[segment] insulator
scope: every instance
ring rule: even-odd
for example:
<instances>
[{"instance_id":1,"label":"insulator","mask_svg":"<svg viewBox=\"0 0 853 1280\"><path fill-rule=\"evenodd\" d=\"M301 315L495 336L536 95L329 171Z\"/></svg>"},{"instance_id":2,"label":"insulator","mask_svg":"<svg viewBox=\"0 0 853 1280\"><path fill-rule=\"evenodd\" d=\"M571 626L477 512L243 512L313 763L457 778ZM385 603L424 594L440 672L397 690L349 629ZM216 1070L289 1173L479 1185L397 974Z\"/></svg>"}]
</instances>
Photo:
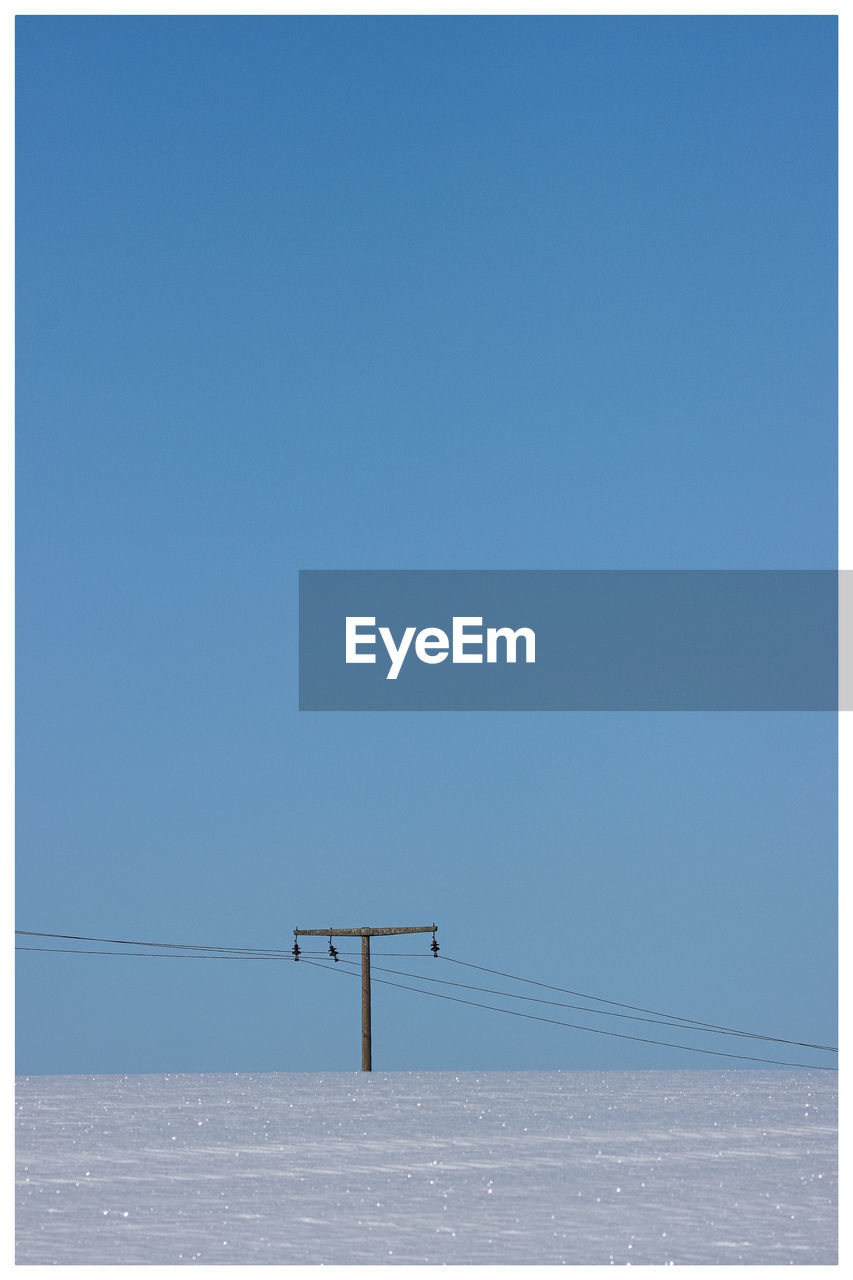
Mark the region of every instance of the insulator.
<instances>
[{"instance_id":1,"label":"insulator","mask_svg":"<svg viewBox=\"0 0 853 1280\"><path fill-rule=\"evenodd\" d=\"M300 949L297 941L294 941L294 944L292 950L293 957L295 961L298 961L301 953L301 949Z\"/></svg>"},{"instance_id":2,"label":"insulator","mask_svg":"<svg viewBox=\"0 0 853 1280\"><path fill-rule=\"evenodd\" d=\"M439 948L440 949L434 934L430 946L434 957L438 957Z\"/></svg>"},{"instance_id":3,"label":"insulator","mask_svg":"<svg viewBox=\"0 0 853 1280\"><path fill-rule=\"evenodd\" d=\"M332 959L337 963L339 959L337 950L330 939L329 948L329 953Z\"/></svg>"}]
</instances>

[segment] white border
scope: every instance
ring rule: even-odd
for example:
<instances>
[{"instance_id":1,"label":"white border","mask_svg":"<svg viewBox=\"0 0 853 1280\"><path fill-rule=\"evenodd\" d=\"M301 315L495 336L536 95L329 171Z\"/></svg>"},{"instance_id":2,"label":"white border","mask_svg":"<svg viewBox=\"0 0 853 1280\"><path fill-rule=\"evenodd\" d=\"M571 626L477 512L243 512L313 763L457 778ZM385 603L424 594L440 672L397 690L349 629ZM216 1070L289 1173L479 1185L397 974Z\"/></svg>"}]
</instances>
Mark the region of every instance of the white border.
<instances>
[{"instance_id":1,"label":"white border","mask_svg":"<svg viewBox=\"0 0 853 1280\"><path fill-rule=\"evenodd\" d=\"M200 16L301 15L619 15L839 15L839 122L843 141L849 136L847 78L851 69L846 40L848 0L835 5L724 4L643 6L637 3L541 5L522 10L518 4L497 3L486 6L438 4L307 4L290 6L259 4L243 10L231 4L200 4L191 1L180 5L95 3L85 5L23 3L5 9L3 31L3 66L10 75L0 114L0 145L8 195L4 205L5 276L7 304L2 313L3 367L6 375L8 415L0 452L0 591L7 605L0 637L5 678L0 686L0 709L7 730L0 739L0 792L10 872L12 868L14 735L13 632L12 620L13 592L14 453L12 428L14 372L13 343L14 218L12 197L14 166L14 17L28 15ZM853 491L843 354L848 351L846 309L847 255L842 241L839 258L839 569L853 571ZM851 819L848 796L853 758L853 711L839 714L839 881L842 918L846 919L848 879L844 868L850 851ZM0 1275L11 1275L13 1269L13 1161L6 1159L0 1179ZM244 1274L249 1280L273 1274L280 1279L311 1280L317 1268L243 1265L193 1268L194 1275L213 1280ZM401 1266L390 1269L407 1280L469 1280L473 1273L489 1275L497 1269L486 1266ZM10 1037L5 1038L2 1053L10 1088L0 1115L0 1150L13 1151L13 1114L14 1062ZM508 1280L534 1275L537 1280L563 1275L566 1268L501 1266L498 1274ZM848 166L842 146L839 173L839 227L843 229L850 211ZM10 964L5 967L0 993L8 1027L11 1023L13 985ZM374 1267L322 1267L324 1278L344 1280L356 1273L374 1274ZM725 1280L757 1280L755 1266L725 1266ZM145 1276L177 1277L185 1273L182 1267L146 1266ZM714 1267L681 1267L678 1272L692 1280L703 1280ZM848 1260L846 1213L840 1212L840 1258ZM57 1275L55 1267L26 1267L27 1280ZM847 1141L841 1140L841 1188L848 1187ZM840 973L845 974L850 951L840 930ZM98 1276L106 1279L126 1271L126 1267L98 1266ZM797 1267L798 1276L825 1276L827 1267ZM14 957L12 893L8 900L10 958ZM570 1270L595 1280L601 1268L581 1266ZM791 1274L788 1267L760 1267L762 1274ZM843 1057L846 1043L846 1020L842 1020L839 1045ZM61 1268L87 1274L89 1267Z\"/></svg>"}]
</instances>

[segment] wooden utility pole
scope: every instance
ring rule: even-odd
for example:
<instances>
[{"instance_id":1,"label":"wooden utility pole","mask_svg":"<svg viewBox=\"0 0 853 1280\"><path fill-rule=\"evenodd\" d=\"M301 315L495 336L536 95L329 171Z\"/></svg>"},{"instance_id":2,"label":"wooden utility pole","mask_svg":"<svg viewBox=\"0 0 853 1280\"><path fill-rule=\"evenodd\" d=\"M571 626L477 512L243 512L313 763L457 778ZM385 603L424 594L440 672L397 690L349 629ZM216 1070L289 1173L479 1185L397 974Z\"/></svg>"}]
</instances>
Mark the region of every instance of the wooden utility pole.
<instances>
[{"instance_id":1,"label":"wooden utility pole","mask_svg":"<svg viewBox=\"0 0 853 1280\"><path fill-rule=\"evenodd\" d=\"M372 1032L371 1009L370 964L370 934L363 934L361 940L362 964L362 1071L372 1071Z\"/></svg>"},{"instance_id":2,"label":"wooden utility pole","mask_svg":"<svg viewBox=\"0 0 853 1280\"><path fill-rule=\"evenodd\" d=\"M370 936L385 936L429 932L433 933L432 954L437 954L438 948L435 940L436 924L431 925L378 928L369 927L337 929L293 929L295 940L293 951L295 960L299 959L298 936L328 937L330 941L334 937L361 937L362 978L362 1071L372 1071L371 993L370 982Z\"/></svg>"}]
</instances>

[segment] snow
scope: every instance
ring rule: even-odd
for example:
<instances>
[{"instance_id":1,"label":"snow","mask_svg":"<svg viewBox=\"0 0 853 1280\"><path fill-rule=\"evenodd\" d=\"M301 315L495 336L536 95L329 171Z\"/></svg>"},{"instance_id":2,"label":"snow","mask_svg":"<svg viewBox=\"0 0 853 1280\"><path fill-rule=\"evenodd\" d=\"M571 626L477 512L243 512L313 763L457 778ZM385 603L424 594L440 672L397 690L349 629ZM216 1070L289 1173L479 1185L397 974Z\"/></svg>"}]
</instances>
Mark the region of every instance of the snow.
<instances>
[{"instance_id":1,"label":"snow","mask_svg":"<svg viewBox=\"0 0 853 1280\"><path fill-rule=\"evenodd\" d=\"M235 1074L30 1077L18 1079L18 1263L608 1264L832 1263L836 1261L836 1075L817 1071L683 1071Z\"/></svg>"}]
</instances>

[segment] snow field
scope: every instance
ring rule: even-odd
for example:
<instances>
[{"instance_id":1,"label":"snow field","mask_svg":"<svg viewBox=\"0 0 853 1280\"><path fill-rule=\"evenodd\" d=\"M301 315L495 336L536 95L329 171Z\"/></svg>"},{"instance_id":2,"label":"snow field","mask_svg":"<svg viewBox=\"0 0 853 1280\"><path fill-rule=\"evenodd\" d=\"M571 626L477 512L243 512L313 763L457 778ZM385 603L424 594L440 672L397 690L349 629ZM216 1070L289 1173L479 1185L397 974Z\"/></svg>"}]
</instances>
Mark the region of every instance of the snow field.
<instances>
[{"instance_id":1,"label":"snow field","mask_svg":"<svg viewBox=\"0 0 853 1280\"><path fill-rule=\"evenodd\" d=\"M836 1075L817 1071L698 1070L682 1071L239 1074L19 1077L17 1109L17 1263L607 1264L832 1263L836 1261Z\"/></svg>"}]
</instances>

